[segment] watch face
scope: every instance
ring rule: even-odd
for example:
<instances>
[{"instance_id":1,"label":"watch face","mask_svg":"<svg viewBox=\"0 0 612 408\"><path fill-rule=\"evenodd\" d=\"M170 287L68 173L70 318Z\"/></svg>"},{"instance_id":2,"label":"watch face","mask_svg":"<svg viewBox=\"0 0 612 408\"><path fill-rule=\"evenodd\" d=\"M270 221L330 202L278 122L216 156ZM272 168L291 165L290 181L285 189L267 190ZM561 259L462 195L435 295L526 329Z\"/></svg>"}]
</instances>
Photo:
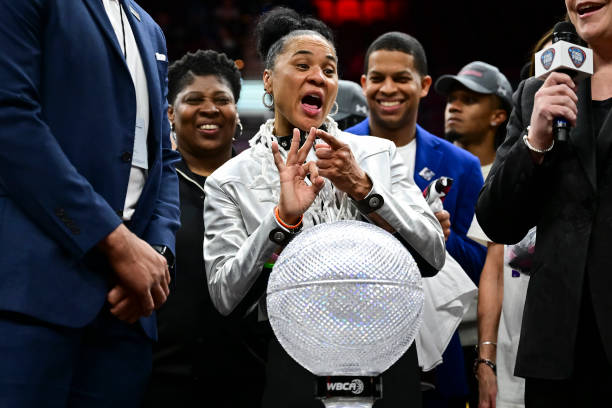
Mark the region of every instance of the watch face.
<instances>
[{"instance_id":1,"label":"watch face","mask_svg":"<svg viewBox=\"0 0 612 408\"><path fill-rule=\"evenodd\" d=\"M273 237L275 241L280 243L281 242L285 240L286 236L286 235L283 231L277 230L275 230L274 233Z\"/></svg>"},{"instance_id":2,"label":"watch face","mask_svg":"<svg viewBox=\"0 0 612 408\"><path fill-rule=\"evenodd\" d=\"M269 235L269 239L277 244L281 245L282 246L287 244L290 240L290 234L286 231L280 228L280 227L272 230Z\"/></svg>"},{"instance_id":3,"label":"watch face","mask_svg":"<svg viewBox=\"0 0 612 408\"><path fill-rule=\"evenodd\" d=\"M174 256L167 246L162 246L154 245L153 248L161 255L166 259L168 267L172 267L174 264Z\"/></svg>"},{"instance_id":4,"label":"watch face","mask_svg":"<svg viewBox=\"0 0 612 408\"><path fill-rule=\"evenodd\" d=\"M383 197L379 194L374 194L362 200L356 202L358 207L361 212L368 213L375 211L382 207L384 203Z\"/></svg>"}]
</instances>

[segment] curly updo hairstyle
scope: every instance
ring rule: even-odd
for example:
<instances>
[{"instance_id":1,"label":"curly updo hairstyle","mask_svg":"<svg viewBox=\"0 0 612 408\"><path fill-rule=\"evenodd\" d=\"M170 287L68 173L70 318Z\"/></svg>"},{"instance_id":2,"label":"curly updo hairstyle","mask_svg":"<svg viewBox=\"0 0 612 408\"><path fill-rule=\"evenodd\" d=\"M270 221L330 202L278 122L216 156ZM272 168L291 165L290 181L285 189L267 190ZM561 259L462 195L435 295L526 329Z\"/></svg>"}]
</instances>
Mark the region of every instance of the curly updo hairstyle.
<instances>
[{"instance_id":1,"label":"curly updo hairstyle","mask_svg":"<svg viewBox=\"0 0 612 408\"><path fill-rule=\"evenodd\" d=\"M329 42L331 46L335 48L333 35L331 29L324 23L316 18L300 16L295 10L284 7L276 7L261 16L256 27L255 32L257 40L257 50L264 63L266 69L272 69L277 56L282 52L287 39L299 35L316 33Z\"/></svg>"},{"instance_id":2,"label":"curly updo hairstyle","mask_svg":"<svg viewBox=\"0 0 612 408\"><path fill-rule=\"evenodd\" d=\"M169 104L173 104L177 96L184 88L192 83L196 76L214 75L228 84L232 92L234 98L234 102L237 103L240 95L241 85L241 75L239 70L233 60L229 59L224 53L219 53L213 50L199 50L193 53L187 53L181 58L170 65L168 72L168 100Z\"/></svg>"}]
</instances>

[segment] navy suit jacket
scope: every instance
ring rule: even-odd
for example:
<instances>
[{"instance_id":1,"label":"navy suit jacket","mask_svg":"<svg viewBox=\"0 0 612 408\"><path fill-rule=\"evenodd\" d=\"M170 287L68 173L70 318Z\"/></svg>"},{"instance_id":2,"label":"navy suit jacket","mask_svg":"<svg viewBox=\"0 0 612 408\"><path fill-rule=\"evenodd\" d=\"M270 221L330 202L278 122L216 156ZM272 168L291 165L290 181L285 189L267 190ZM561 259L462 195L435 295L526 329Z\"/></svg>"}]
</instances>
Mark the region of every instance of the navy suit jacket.
<instances>
[{"instance_id":1,"label":"navy suit jacket","mask_svg":"<svg viewBox=\"0 0 612 408\"><path fill-rule=\"evenodd\" d=\"M60 1L56 0L0 1L0 50L0 210L0 310L18 312L50 323L80 328L94 319L103 306L107 292L114 284L114 275L101 255L95 252L95 245L120 224L128 183L134 140L136 107L134 86L117 39L101 0ZM163 33L147 13L131 0L122 0L138 45L146 74L150 107L150 118L148 135L149 173L129 229L151 244L165 245L174 251L174 234L179 225L178 182L173 164L179 156L170 149L167 109L167 55ZM140 320L149 337L156 338L154 317Z\"/></svg>"},{"instance_id":2,"label":"navy suit jacket","mask_svg":"<svg viewBox=\"0 0 612 408\"><path fill-rule=\"evenodd\" d=\"M451 225L451 233L446 243L446 249L456 259L477 286L486 255L485 247L468 238L466 234L472 222L479 192L484 183L479 160L472 154L428 132L417 124L416 135L416 150L414 180L422 191L432 181L443 176L454 178L453 186L444 201L444 209L450 213ZM369 118L346 130L347 132L359 135L370 135ZM420 173L426 168L433 172L428 180L424 177L425 173Z\"/></svg>"}]
</instances>

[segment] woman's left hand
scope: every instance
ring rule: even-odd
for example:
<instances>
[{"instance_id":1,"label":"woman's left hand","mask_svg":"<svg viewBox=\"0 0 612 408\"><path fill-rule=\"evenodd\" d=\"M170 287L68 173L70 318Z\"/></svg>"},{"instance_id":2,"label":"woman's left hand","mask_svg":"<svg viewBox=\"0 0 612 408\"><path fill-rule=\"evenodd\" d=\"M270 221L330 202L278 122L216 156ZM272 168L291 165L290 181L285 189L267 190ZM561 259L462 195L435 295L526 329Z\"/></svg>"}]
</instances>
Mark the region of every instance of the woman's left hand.
<instances>
[{"instance_id":1,"label":"woman's left hand","mask_svg":"<svg viewBox=\"0 0 612 408\"><path fill-rule=\"evenodd\" d=\"M319 144L315 145L317 160L316 164L319 169L319 175L328 179L339 189L350 195L353 199L358 200L365 198L372 188L372 183L368 176L359 166L348 145L340 141L325 131L318 129L315 135L328 144Z\"/></svg>"}]
</instances>

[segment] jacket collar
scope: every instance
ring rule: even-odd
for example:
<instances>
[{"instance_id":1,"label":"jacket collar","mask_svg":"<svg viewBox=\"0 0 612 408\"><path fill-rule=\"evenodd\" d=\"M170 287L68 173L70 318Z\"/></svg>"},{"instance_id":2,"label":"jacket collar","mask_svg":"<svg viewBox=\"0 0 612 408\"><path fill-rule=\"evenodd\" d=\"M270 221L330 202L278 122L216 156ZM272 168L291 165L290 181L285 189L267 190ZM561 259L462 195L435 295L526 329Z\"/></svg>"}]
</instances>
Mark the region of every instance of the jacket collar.
<instances>
[{"instance_id":1,"label":"jacket collar","mask_svg":"<svg viewBox=\"0 0 612 408\"><path fill-rule=\"evenodd\" d=\"M423 189L438 176L440 164L443 155L439 148L441 144L438 138L421 127L417 123L415 136L416 142L416 149L414 173L413 178L418 186Z\"/></svg>"},{"instance_id":2,"label":"jacket collar","mask_svg":"<svg viewBox=\"0 0 612 408\"><path fill-rule=\"evenodd\" d=\"M577 105L578 113L576 126L570 130L570 141L576 152L579 160L581 163L594 190L597 188L596 141L592 126L591 91L590 78L579 84L577 93L578 97L578 103ZM601 131L605 130L610 131L612 124L610 121L610 113L602 127ZM604 147L609 148L609 140Z\"/></svg>"},{"instance_id":3,"label":"jacket collar","mask_svg":"<svg viewBox=\"0 0 612 408\"><path fill-rule=\"evenodd\" d=\"M146 24L142 22L142 18L132 4L130 0L118 0L122 6L127 18L126 24L129 24L135 38L143 65L146 78L149 97L149 105L153 107L160 106L161 91L159 78L157 71L155 56L155 51L151 42L151 38L147 33L147 29ZM99 28L121 62L124 69L129 73L129 70L116 35L105 10L102 0L84 0ZM158 130L162 123L154 113L150 117L149 134L157 136L162 132Z\"/></svg>"},{"instance_id":4,"label":"jacket collar","mask_svg":"<svg viewBox=\"0 0 612 408\"><path fill-rule=\"evenodd\" d=\"M83 0L88 7L94 19L101 29L102 32L106 39L111 45L116 55L124 64L127 70L127 66L125 63L124 56L112 26L106 13L102 0Z\"/></svg>"},{"instance_id":5,"label":"jacket collar","mask_svg":"<svg viewBox=\"0 0 612 408\"><path fill-rule=\"evenodd\" d=\"M201 176L194 173L190 170L184 158L181 153L181 157L180 160L175 163L175 169L179 171L185 176L192 178L195 178L204 177L206 176ZM233 145L232 148L231 158L236 157L237 153Z\"/></svg>"},{"instance_id":6,"label":"jacket collar","mask_svg":"<svg viewBox=\"0 0 612 408\"><path fill-rule=\"evenodd\" d=\"M609 153L612 143L612 109L608 111L605 119L601 125L598 135L594 135L594 141L596 148L599 152L598 156L596 152L596 157L603 161L603 163L598 163L597 167L601 169L609 157ZM591 125L593 122L591 120Z\"/></svg>"}]
</instances>

